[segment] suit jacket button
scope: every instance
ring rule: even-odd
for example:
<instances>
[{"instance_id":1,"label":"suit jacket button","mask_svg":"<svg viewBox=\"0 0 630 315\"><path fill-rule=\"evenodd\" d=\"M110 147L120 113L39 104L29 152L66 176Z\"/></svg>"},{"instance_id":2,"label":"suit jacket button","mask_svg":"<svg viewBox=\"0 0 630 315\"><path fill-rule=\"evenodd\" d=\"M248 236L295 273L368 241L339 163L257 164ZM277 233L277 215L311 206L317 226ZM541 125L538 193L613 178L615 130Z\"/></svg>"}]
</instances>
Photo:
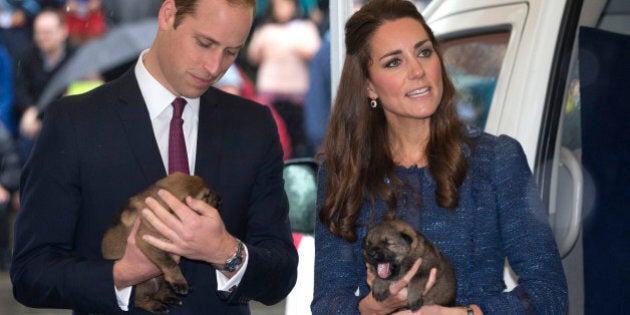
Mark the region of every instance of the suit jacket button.
<instances>
[{"instance_id":1,"label":"suit jacket button","mask_svg":"<svg viewBox=\"0 0 630 315\"><path fill-rule=\"evenodd\" d=\"M228 300L231 294L231 292L218 290L217 292L217 296L218 296L220 300L224 301Z\"/></svg>"}]
</instances>

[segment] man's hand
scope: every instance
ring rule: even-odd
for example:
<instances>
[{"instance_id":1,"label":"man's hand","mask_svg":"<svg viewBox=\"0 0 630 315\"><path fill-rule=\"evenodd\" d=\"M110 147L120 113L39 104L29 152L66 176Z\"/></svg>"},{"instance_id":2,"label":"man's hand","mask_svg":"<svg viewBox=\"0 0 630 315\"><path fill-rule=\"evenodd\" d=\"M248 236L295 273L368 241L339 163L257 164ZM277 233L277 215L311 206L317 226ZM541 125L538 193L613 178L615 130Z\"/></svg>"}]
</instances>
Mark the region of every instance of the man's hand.
<instances>
[{"instance_id":1,"label":"man's hand","mask_svg":"<svg viewBox=\"0 0 630 315\"><path fill-rule=\"evenodd\" d=\"M8 203L9 202L11 198L11 194L5 187L0 184L0 204Z\"/></svg>"},{"instance_id":2,"label":"man's hand","mask_svg":"<svg viewBox=\"0 0 630 315\"><path fill-rule=\"evenodd\" d=\"M30 139L34 139L38 134L42 126L42 124L38 116L38 109L34 106L29 106L25 111L22 116L20 124L20 132L25 136Z\"/></svg>"},{"instance_id":3,"label":"man's hand","mask_svg":"<svg viewBox=\"0 0 630 315\"><path fill-rule=\"evenodd\" d=\"M190 197L186 197L186 204L182 203L169 192L165 190L159 190L159 195L176 214L171 213L153 198L149 197L145 202L151 208L143 210L142 214L167 240L158 239L150 235L142 235L143 239L150 244L162 250L194 260L199 260L218 265L222 265L235 251L237 247L237 240L228 233L222 220L217 210L203 201Z\"/></svg>"},{"instance_id":4,"label":"man's hand","mask_svg":"<svg viewBox=\"0 0 630 315\"><path fill-rule=\"evenodd\" d=\"M141 218L137 217L130 234L127 239L127 243L124 255L121 259L115 262L113 270L114 283L116 288L120 289L134 285L162 274L156 265L152 263L136 245L136 235L140 224Z\"/></svg>"}]
</instances>

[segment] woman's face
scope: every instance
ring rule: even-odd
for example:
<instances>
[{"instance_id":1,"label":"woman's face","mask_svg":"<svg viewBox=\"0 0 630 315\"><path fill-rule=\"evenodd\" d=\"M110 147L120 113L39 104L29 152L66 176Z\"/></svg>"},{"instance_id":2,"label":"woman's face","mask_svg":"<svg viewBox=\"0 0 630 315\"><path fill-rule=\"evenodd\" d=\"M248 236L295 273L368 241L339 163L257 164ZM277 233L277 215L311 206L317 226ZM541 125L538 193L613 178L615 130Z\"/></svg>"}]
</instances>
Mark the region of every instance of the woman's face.
<instances>
[{"instance_id":1,"label":"woman's face","mask_svg":"<svg viewBox=\"0 0 630 315\"><path fill-rule=\"evenodd\" d=\"M368 68L369 75L368 84L368 95L371 99L378 98L384 110L388 123L393 124L407 122L414 120L428 120L435 111L441 102L443 91L442 73L440 60L432 44L426 31L419 22L411 18L403 18L387 22L379 27L369 42L371 62Z\"/></svg>"}]
</instances>

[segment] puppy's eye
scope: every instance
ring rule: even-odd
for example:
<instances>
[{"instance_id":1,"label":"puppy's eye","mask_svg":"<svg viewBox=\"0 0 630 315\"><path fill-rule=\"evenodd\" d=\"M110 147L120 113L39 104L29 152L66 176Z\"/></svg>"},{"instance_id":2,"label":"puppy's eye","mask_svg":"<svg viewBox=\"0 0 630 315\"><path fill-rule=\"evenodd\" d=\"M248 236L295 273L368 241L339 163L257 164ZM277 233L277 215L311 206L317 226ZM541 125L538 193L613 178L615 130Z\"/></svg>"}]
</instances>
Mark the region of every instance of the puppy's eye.
<instances>
[{"instance_id":1,"label":"puppy's eye","mask_svg":"<svg viewBox=\"0 0 630 315\"><path fill-rule=\"evenodd\" d=\"M412 238L410 235L404 233L400 233L401 238L405 240L408 244L411 244L413 239Z\"/></svg>"}]
</instances>

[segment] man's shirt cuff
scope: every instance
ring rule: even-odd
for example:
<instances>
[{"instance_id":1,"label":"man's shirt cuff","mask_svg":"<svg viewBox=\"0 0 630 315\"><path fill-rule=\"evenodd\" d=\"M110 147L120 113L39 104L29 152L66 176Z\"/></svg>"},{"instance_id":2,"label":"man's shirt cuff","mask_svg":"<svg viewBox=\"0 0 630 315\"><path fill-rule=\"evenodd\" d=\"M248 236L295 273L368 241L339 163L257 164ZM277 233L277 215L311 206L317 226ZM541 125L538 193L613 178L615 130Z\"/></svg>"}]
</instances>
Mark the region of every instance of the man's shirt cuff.
<instances>
[{"instance_id":1,"label":"man's shirt cuff","mask_svg":"<svg viewBox=\"0 0 630 315\"><path fill-rule=\"evenodd\" d=\"M243 244L246 256L244 261L241 267L233 277L231 278L226 277L223 273L217 270L216 273L217 286L217 290L221 291L232 292L240 283L248 265L249 257L247 246Z\"/></svg>"},{"instance_id":2,"label":"man's shirt cuff","mask_svg":"<svg viewBox=\"0 0 630 315\"><path fill-rule=\"evenodd\" d=\"M226 277L222 272L216 270L217 288L219 291L232 292L240 283L247 267L249 259L249 255L248 253L247 246L243 245L246 255L245 260L242 265L238 272L231 278ZM119 290L115 287L114 287L117 300L119 307L124 311L129 311L129 301L131 296L132 288L131 286Z\"/></svg>"},{"instance_id":3,"label":"man's shirt cuff","mask_svg":"<svg viewBox=\"0 0 630 315\"><path fill-rule=\"evenodd\" d=\"M129 286L119 290L115 287L114 287L117 300L119 307L124 311L128 311L129 306L129 302L131 295L132 290L133 286Z\"/></svg>"}]
</instances>

